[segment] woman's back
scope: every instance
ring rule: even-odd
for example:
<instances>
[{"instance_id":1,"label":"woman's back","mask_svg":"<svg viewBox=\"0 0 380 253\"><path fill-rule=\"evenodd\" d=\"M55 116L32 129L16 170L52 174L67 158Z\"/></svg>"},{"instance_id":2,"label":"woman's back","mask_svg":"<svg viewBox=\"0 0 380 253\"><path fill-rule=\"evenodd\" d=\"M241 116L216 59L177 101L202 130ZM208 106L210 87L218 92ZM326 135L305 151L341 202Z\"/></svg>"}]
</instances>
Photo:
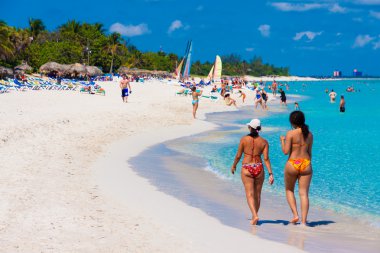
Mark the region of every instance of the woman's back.
<instances>
[{"instance_id":1,"label":"woman's back","mask_svg":"<svg viewBox=\"0 0 380 253\"><path fill-rule=\"evenodd\" d=\"M299 158L305 158L309 159L311 158L310 151L310 146L312 142L313 137L311 132L310 131L305 141L302 132L303 131L299 128L296 129L289 132L289 137L291 141L291 148L289 156L289 158L294 158L292 159Z\"/></svg>"},{"instance_id":2,"label":"woman's back","mask_svg":"<svg viewBox=\"0 0 380 253\"><path fill-rule=\"evenodd\" d=\"M259 136L254 138L250 136L245 136L242 138L243 146L243 152L244 154L243 163L248 163L256 161L258 158L262 159L260 157L263 152L264 149L267 144L266 140Z\"/></svg>"}]
</instances>

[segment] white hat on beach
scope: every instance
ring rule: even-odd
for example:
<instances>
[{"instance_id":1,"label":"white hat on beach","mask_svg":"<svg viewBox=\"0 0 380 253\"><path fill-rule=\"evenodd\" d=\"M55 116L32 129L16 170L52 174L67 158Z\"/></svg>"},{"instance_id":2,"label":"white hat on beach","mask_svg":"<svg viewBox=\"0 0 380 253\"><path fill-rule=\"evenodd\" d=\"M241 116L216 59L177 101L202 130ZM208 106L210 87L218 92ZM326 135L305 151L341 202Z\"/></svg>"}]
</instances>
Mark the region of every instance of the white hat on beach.
<instances>
[{"instance_id":1,"label":"white hat on beach","mask_svg":"<svg viewBox=\"0 0 380 253\"><path fill-rule=\"evenodd\" d=\"M259 126L261 126L261 123L259 119L253 119L248 123L247 124L247 125L255 129Z\"/></svg>"}]
</instances>

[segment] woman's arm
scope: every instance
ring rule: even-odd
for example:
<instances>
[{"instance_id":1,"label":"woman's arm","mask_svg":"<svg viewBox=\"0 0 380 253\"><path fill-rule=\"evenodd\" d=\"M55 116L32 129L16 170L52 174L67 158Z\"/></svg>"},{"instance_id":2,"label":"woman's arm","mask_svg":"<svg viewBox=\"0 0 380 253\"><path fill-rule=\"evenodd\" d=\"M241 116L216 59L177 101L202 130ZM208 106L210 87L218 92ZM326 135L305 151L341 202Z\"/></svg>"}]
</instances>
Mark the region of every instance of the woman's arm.
<instances>
[{"instance_id":1,"label":"woman's arm","mask_svg":"<svg viewBox=\"0 0 380 253\"><path fill-rule=\"evenodd\" d=\"M280 136L281 146L282 150L285 155L288 155L290 151L291 147L291 137L289 131L286 135L286 137L282 136Z\"/></svg>"},{"instance_id":2,"label":"woman's arm","mask_svg":"<svg viewBox=\"0 0 380 253\"><path fill-rule=\"evenodd\" d=\"M243 137L240 141L238 148L238 150L235 157L234 162L231 168L231 172L233 175L236 170L237 163L240 161L244 148L243 139Z\"/></svg>"},{"instance_id":3,"label":"woman's arm","mask_svg":"<svg viewBox=\"0 0 380 253\"><path fill-rule=\"evenodd\" d=\"M273 184L274 180L273 174L269 157L269 145L267 141L266 140L265 146L263 151L264 161L264 162L269 174L269 183L272 184Z\"/></svg>"},{"instance_id":4,"label":"woman's arm","mask_svg":"<svg viewBox=\"0 0 380 253\"><path fill-rule=\"evenodd\" d=\"M308 146L308 152L310 156L310 161L312 157L312 150L313 140L313 136L310 132L310 139L311 137L310 144Z\"/></svg>"}]
</instances>

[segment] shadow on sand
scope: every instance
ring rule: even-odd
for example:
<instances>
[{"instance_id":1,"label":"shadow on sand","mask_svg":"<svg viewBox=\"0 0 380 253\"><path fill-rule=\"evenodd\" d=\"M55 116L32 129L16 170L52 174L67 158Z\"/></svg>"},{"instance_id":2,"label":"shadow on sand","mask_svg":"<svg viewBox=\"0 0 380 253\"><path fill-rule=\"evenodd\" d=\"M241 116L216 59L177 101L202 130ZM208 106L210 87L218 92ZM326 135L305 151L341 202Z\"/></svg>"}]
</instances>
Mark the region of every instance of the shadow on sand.
<instances>
[{"instance_id":1,"label":"shadow on sand","mask_svg":"<svg viewBox=\"0 0 380 253\"><path fill-rule=\"evenodd\" d=\"M259 226L260 226L264 224L280 224L285 225L285 226L290 224L290 222L286 220L259 220L257 224ZM307 226L311 227L324 226L334 223L335 223L335 221L323 220L321 221L315 221L309 222L308 221ZM298 222L297 224L299 224Z\"/></svg>"}]
</instances>

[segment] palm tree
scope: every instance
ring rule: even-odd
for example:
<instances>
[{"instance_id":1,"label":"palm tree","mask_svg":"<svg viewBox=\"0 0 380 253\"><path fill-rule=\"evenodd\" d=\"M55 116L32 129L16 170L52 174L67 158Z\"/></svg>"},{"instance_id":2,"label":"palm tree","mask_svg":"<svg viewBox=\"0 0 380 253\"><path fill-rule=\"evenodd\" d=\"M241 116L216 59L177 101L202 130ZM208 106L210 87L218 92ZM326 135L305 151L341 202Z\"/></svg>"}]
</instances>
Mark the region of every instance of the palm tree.
<instances>
[{"instance_id":1,"label":"palm tree","mask_svg":"<svg viewBox=\"0 0 380 253\"><path fill-rule=\"evenodd\" d=\"M7 59L8 59L14 55L14 46L10 40L9 38L10 36L10 28L5 22L1 21L0 22L0 59L6 60Z\"/></svg>"},{"instance_id":2,"label":"palm tree","mask_svg":"<svg viewBox=\"0 0 380 253\"><path fill-rule=\"evenodd\" d=\"M110 73L112 73L113 69L114 60L115 54L116 54L119 47L122 46L121 41L122 43L122 39L120 34L116 32L115 32L111 34L110 35L108 38L109 44L108 42L107 48L111 53L111 60Z\"/></svg>"},{"instance_id":3,"label":"palm tree","mask_svg":"<svg viewBox=\"0 0 380 253\"><path fill-rule=\"evenodd\" d=\"M59 27L60 32L70 32L76 34L79 32L81 26L80 22L78 22L74 20L69 20L64 24Z\"/></svg>"},{"instance_id":4,"label":"palm tree","mask_svg":"<svg viewBox=\"0 0 380 253\"><path fill-rule=\"evenodd\" d=\"M42 21L41 19L36 19L30 18L29 21L29 27L32 39L36 39L39 34L43 31L45 30L45 26Z\"/></svg>"}]
</instances>

